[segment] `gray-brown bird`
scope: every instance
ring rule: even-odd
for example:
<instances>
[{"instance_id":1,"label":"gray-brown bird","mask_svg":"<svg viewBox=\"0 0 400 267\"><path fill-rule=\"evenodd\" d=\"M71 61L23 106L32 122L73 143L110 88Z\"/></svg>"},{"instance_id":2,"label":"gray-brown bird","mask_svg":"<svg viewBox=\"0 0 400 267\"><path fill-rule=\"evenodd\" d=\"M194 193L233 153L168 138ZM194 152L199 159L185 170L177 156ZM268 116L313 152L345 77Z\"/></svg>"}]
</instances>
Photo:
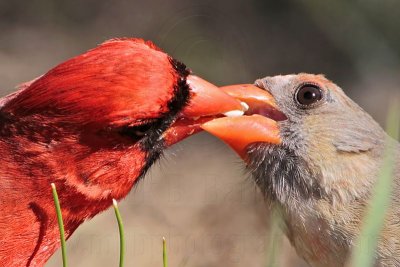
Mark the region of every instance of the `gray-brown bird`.
<instances>
[{"instance_id":1,"label":"gray-brown bird","mask_svg":"<svg viewBox=\"0 0 400 267\"><path fill-rule=\"evenodd\" d=\"M254 85L243 85L242 90L226 87L226 91L250 105L248 116L216 119L203 125L204 129L225 141L244 159L253 177L269 204L281 212L284 224L284 231L299 255L312 266L325 267L345 266L355 245L370 198L382 164L386 141L389 137L373 118L348 97L338 86L321 75L300 74L262 78L256 81ZM392 188L391 203L378 241L375 258L375 266L400 266L400 143L394 142L396 154L395 175ZM253 99L251 90L265 89L265 99Z\"/></svg>"}]
</instances>

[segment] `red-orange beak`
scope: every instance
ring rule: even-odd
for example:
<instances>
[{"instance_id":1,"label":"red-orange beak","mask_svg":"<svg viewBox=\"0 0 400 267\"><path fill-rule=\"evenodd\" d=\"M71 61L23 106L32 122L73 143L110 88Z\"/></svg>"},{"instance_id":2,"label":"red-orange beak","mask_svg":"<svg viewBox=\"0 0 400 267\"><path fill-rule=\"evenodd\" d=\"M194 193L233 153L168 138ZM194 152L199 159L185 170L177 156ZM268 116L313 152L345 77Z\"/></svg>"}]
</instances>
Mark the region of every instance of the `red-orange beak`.
<instances>
[{"instance_id":1,"label":"red-orange beak","mask_svg":"<svg viewBox=\"0 0 400 267\"><path fill-rule=\"evenodd\" d=\"M286 116L278 109L274 99L270 93L255 86L250 84L232 85L219 88L208 82L196 76L189 75L187 79L191 92L191 99L188 106L183 110L176 121L163 135L165 142L169 146L179 141L204 129L208 132L220 138L230 146L244 159L246 159L246 149L250 144L258 142L264 142L276 144L281 143L277 121L285 120Z\"/></svg>"},{"instance_id":2,"label":"red-orange beak","mask_svg":"<svg viewBox=\"0 0 400 267\"><path fill-rule=\"evenodd\" d=\"M202 131L201 126L202 124L215 118L227 115L243 115L247 108L240 100L236 99L214 85L194 75L189 75L187 78L187 82L190 88L191 94L190 101L187 107L185 107L179 115L177 120L171 126L163 135L166 145L169 146L185 138L198 132Z\"/></svg>"},{"instance_id":3,"label":"red-orange beak","mask_svg":"<svg viewBox=\"0 0 400 267\"><path fill-rule=\"evenodd\" d=\"M287 119L285 115L279 111L272 95L268 92L250 84L243 84L241 85L234 85L222 87L220 89L230 95L247 104L249 107L244 116L234 117L223 117L214 119L204 123L201 127L208 132L223 140L241 156L246 161L247 150L246 149L250 144L258 142L263 142L275 144L281 143L279 128L277 122Z\"/></svg>"}]
</instances>

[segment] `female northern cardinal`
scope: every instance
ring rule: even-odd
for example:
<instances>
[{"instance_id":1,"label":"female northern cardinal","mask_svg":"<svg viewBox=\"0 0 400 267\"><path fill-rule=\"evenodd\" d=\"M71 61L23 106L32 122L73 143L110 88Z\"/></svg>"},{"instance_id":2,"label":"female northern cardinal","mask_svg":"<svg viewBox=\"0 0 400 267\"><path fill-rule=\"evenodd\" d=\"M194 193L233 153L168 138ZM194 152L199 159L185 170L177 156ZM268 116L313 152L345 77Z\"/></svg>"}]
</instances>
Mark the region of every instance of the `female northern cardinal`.
<instances>
[{"instance_id":1,"label":"female northern cardinal","mask_svg":"<svg viewBox=\"0 0 400 267\"><path fill-rule=\"evenodd\" d=\"M363 110L345 95L339 87L321 75L300 74L296 75L269 77L255 81L255 85L243 85L241 89L237 87L225 87L226 91L249 104L250 108L247 116L232 118L221 118L205 123L202 127L225 141L243 157L256 183L264 194L267 202L281 210L284 223L284 231L298 253L302 257L312 266L329 267L345 266L360 230L360 226L382 163L386 140L389 138L382 128ZM397 159L392 194L392 203L388 212L379 240L376 252L376 266L400 266L400 200L398 195L400 191L400 145L393 141ZM265 89L263 98L254 98L252 94L260 88Z\"/></svg>"},{"instance_id":2,"label":"female northern cardinal","mask_svg":"<svg viewBox=\"0 0 400 267\"><path fill-rule=\"evenodd\" d=\"M57 185L67 237L82 223L110 206L113 198L120 199L127 195L133 186L159 156L164 148L200 130L199 124L220 114L234 110L243 111L241 103L200 78L190 75L185 66L167 55L151 43L138 39L117 39L106 42L94 49L62 63L34 81L23 85L19 91L0 100L0 200L2 204L0 211L0 266L42 266L59 246L59 236L50 185L53 181Z\"/></svg>"}]
</instances>

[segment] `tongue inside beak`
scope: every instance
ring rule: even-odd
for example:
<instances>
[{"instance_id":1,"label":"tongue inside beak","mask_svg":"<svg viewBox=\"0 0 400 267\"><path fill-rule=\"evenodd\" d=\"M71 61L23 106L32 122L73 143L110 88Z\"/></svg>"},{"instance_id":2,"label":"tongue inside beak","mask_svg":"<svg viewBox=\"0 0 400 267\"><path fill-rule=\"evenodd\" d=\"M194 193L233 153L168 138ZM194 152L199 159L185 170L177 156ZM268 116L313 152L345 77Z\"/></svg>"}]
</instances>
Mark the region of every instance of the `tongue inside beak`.
<instances>
[{"instance_id":1,"label":"tongue inside beak","mask_svg":"<svg viewBox=\"0 0 400 267\"><path fill-rule=\"evenodd\" d=\"M208 121L201 125L201 128L219 138L229 145L232 149L236 151L242 159L246 160L247 148L251 143L264 142L278 145L281 141L277 121L281 121L287 119L285 115L278 109L274 99L270 93L253 85L247 84L242 85L234 85L219 88L223 91L248 105L248 109L244 116L236 117L223 117Z\"/></svg>"}]
</instances>

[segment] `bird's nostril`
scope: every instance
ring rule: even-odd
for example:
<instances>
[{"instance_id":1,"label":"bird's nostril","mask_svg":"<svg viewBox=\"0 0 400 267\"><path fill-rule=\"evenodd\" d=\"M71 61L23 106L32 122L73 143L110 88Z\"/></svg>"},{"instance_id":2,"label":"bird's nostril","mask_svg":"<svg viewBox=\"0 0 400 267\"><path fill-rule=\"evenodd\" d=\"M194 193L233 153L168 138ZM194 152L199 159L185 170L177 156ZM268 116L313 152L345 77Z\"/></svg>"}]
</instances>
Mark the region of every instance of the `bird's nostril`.
<instances>
[{"instance_id":1,"label":"bird's nostril","mask_svg":"<svg viewBox=\"0 0 400 267\"><path fill-rule=\"evenodd\" d=\"M270 88L272 88L274 83L271 77L267 77L262 79L256 80L255 85L260 88L270 93L271 93Z\"/></svg>"}]
</instances>

